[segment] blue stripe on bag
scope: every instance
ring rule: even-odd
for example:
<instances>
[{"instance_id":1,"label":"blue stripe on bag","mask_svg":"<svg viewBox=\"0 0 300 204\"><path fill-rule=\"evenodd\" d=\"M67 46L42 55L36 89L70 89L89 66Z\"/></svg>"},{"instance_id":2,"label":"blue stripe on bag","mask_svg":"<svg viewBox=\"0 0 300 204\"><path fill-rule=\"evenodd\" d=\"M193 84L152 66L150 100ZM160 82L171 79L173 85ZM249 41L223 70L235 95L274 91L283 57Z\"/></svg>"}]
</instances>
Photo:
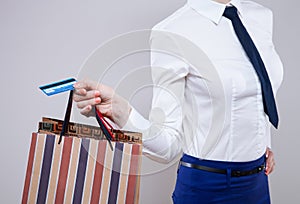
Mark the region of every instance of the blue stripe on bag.
<instances>
[{"instance_id":1,"label":"blue stripe on bag","mask_svg":"<svg viewBox=\"0 0 300 204\"><path fill-rule=\"evenodd\" d=\"M121 167L123 150L123 143L116 143L115 149L114 152L113 164L111 178L111 182L110 189L109 193L108 204L114 204L117 202L118 192L119 180Z\"/></svg>"},{"instance_id":2,"label":"blue stripe on bag","mask_svg":"<svg viewBox=\"0 0 300 204\"><path fill-rule=\"evenodd\" d=\"M84 183L86 174L86 169L88 157L89 145L90 140L88 139L82 139L80 153L77 170L77 174L74 192L73 196L73 204L81 203L83 194Z\"/></svg>"},{"instance_id":3,"label":"blue stripe on bag","mask_svg":"<svg viewBox=\"0 0 300 204\"><path fill-rule=\"evenodd\" d=\"M53 148L54 148L55 136L51 135L47 135L46 140L43 158L42 168L41 170L39 186L37 201L37 203L45 203L47 195L49 179L50 175L51 166L52 162Z\"/></svg>"}]
</instances>

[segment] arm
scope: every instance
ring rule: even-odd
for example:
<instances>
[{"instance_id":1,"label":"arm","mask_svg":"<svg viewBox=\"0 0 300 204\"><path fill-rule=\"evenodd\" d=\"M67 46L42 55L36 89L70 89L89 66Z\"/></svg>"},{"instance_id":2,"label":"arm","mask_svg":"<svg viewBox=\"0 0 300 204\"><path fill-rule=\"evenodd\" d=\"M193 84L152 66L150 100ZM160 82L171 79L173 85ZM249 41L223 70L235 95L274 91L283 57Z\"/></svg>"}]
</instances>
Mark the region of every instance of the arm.
<instances>
[{"instance_id":1,"label":"arm","mask_svg":"<svg viewBox=\"0 0 300 204\"><path fill-rule=\"evenodd\" d=\"M86 80L78 83L74 85L75 89L74 99L77 103L77 105L83 115L90 116L93 105L105 116L109 118L120 127L124 129L142 132L143 134L144 153L158 161L165 162L169 162L181 152L182 122L183 114L182 107L184 95L185 79L187 72L187 65L177 58L169 54L151 51L151 64L153 83L153 92L152 109L148 120L144 118L121 97L115 93L113 89L102 84ZM175 43L168 37L151 36L151 48L155 48L159 45L174 46L175 50Z\"/></svg>"},{"instance_id":2,"label":"arm","mask_svg":"<svg viewBox=\"0 0 300 204\"><path fill-rule=\"evenodd\" d=\"M267 176L268 175L273 172L273 171L275 167L275 160L273 151L271 149L271 127L270 123L268 123L266 129L267 127L267 139L266 158L266 168L265 172ZM280 69L277 70L283 71L282 66L282 64L279 57L276 52L275 49L273 41L273 15L272 11L268 9L266 12L267 12L267 18L266 18L268 21L266 25L268 25L269 36L271 43L270 43L272 47L271 48L273 54L277 56L275 56L271 57L272 61L271 63L273 63L278 66L279 63ZM278 76L281 76L279 80L274 80L273 82L273 85L274 96L276 96L278 88L282 82L283 73L280 73L279 71ZM274 69L277 66L273 66ZM276 83L274 83L274 82L278 82Z\"/></svg>"}]
</instances>

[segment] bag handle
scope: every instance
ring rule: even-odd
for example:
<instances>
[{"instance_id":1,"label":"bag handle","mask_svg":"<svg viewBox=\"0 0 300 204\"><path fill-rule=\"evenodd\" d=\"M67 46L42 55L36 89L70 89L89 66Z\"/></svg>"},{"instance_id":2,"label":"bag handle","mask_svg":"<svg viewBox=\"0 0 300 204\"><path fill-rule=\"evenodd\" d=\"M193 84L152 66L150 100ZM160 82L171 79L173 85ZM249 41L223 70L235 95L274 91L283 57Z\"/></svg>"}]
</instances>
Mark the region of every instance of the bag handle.
<instances>
[{"instance_id":1,"label":"bag handle","mask_svg":"<svg viewBox=\"0 0 300 204\"><path fill-rule=\"evenodd\" d=\"M95 115L98 123L104 135L109 143L111 149L113 152L113 147L111 141L114 137L112 133L113 129L111 125L107 122L99 110L98 111L96 107L94 107L95 111ZM70 119L72 106L73 100L73 90L71 90L69 94L69 97L67 106L63 123L62 132L61 130L60 137L58 143L59 144L61 143L63 135L65 135L65 133L68 127Z\"/></svg>"}]
</instances>

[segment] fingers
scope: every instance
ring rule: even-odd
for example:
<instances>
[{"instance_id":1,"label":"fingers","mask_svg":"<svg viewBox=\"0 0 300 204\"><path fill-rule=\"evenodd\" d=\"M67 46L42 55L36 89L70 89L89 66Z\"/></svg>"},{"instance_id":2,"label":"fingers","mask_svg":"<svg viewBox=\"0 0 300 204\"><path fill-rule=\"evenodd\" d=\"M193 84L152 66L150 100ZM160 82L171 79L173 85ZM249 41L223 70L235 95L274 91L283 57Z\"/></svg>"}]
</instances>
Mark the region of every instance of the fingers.
<instances>
[{"instance_id":1,"label":"fingers","mask_svg":"<svg viewBox=\"0 0 300 204\"><path fill-rule=\"evenodd\" d=\"M95 97L97 98L93 98L85 100L84 100L77 102L77 107L80 109L82 109L88 106L93 106L99 104L101 101L100 97Z\"/></svg>"},{"instance_id":2,"label":"fingers","mask_svg":"<svg viewBox=\"0 0 300 204\"><path fill-rule=\"evenodd\" d=\"M92 107L96 105L101 103L100 94L101 93L97 90L90 89L96 86L94 84L93 82L82 81L84 82L79 82L75 84L74 85L74 92L73 99L76 103L77 101L77 106L80 110L80 113L88 117L94 114L92 112Z\"/></svg>"},{"instance_id":3,"label":"fingers","mask_svg":"<svg viewBox=\"0 0 300 204\"><path fill-rule=\"evenodd\" d=\"M94 115L94 113L92 111L92 107L102 102L101 101L101 100L98 96L97 98L93 98L88 100L83 100L79 102L77 102L77 106L80 110L81 108L80 113L83 115L87 117Z\"/></svg>"},{"instance_id":4,"label":"fingers","mask_svg":"<svg viewBox=\"0 0 300 204\"><path fill-rule=\"evenodd\" d=\"M74 84L74 91L73 100L76 102L77 106L80 110L81 114L87 116L87 117L93 115L93 113L92 109L95 105L100 111L106 113L104 114L107 118L112 116L112 100L114 95L114 91L111 87L92 81L88 80L84 80Z\"/></svg>"},{"instance_id":5,"label":"fingers","mask_svg":"<svg viewBox=\"0 0 300 204\"><path fill-rule=\"evenodd\" d=\"M93 98L100 97L100 92L96 90L88 91L87 91L84 89L75 89L75 93L73 97L73 100L76 102L78 102L91 99Z\"/></svg>"},{"instance_id":6,"label":"fingers","mask_svg":"<svg viewBox=\"0 0 300 204\"><path fill-rule=\"evenodd\" d=\"M81 109L80 113L83 115L86 115L84 116L89 117L91 114L92 106L90 105L87 106Z\"/></svg>"},{"instance_id":7,"label":"fingers","mask_svg":"<svg viewBox=\"0 0 300 204\"><path fill-rule=\"evenodd\" d=\"M83 96L87 94L87 93L86 89L81 88L77 89L75 87L74 92L74 94L77 95L82 95Z\"/></svg>"},{"instance_id":8,"label":"fingers","mask_svg":"<svg viewBox=\"0 0 300 204\"><path fill-rule=\"evenodd\" d=\"M268 175L273 172L273 171L275 167L275 161L273 152L268 148L267 147L266 154L266 165L265 174Z\"/></svg>"}]
</instances>

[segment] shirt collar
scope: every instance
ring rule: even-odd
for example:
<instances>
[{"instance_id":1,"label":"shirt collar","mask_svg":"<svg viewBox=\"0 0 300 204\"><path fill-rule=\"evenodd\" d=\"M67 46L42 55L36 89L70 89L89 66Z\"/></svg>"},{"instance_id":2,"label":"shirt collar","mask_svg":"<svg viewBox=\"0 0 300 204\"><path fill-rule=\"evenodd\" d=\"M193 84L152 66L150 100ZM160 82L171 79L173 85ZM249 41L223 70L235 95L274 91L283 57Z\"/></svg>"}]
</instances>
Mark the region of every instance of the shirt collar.
<instances>
[{"instance_id":1,"label":"shirt collar","mask_svg":"<svg viewBox=\"0 0 300 204\"><path fill-rule=\"evenodd\" d=\"M236 7L241 17L243 14L243 13L240 0L232 0L227 4L219 3L213 0L187 0L187 4L192 8L196 10L197 12L213 21L214 23L218 24L225 10L226 6L228 6L232 5Z\"/></svg>"}]
</instances>

